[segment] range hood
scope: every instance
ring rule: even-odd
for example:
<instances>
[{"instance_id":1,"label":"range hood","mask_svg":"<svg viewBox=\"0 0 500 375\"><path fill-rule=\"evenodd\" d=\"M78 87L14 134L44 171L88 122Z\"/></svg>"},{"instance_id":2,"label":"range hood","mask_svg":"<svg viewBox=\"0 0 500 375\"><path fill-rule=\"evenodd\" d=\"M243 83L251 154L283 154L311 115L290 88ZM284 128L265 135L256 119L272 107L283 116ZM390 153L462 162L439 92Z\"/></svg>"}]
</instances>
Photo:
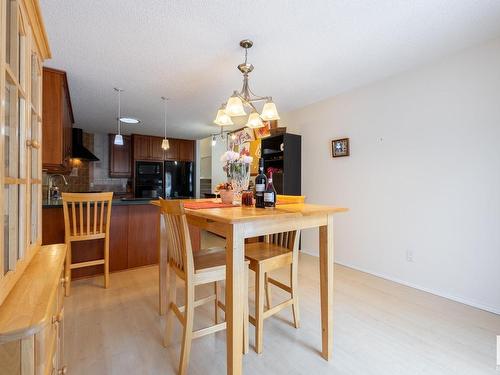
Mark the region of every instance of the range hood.
<instances>
[{"instance_id":1,"label":"range hood","mask_svg":"<svg viewBox=\"0 0 500 375\"><path fill-rule=\"evenodd\" d=\"M99 159L91 152L83 146L83 130L78 128L72 128L72 158L75 158L83 160L92 161L99 161Z\"/></svg>"}]
</instances>

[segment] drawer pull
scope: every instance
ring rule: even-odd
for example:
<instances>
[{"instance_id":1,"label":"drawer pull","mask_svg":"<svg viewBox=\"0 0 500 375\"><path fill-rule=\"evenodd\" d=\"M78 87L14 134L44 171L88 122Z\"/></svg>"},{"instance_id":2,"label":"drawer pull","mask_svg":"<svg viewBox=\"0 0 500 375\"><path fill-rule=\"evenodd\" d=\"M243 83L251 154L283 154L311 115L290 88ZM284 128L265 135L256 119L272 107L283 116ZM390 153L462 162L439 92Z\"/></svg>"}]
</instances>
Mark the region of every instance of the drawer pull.
<instances>
[{"instance_id":1,"label":"drawer pull","mask_svg":"<svg viewBox=\"0 0 500 375\"><path fill-rule=\"evenodd\" d=\"M58 370L58 374L63 375L67 374L67 366L63 366L62 368Z\"/></svg>"}]
</instances>

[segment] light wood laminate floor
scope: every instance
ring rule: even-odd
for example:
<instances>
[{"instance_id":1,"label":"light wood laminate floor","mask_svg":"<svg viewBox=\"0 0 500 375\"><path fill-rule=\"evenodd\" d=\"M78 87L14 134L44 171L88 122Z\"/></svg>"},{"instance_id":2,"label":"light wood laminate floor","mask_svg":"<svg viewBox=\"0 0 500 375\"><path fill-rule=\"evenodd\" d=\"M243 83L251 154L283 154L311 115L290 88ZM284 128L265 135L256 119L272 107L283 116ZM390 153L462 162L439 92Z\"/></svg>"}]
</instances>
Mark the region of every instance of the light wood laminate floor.
<instances>
[{"instance_id":1,"label":"light wood laminate floor","mask_svg":"<svg viewBox=\"0 0 500 375\"><path fill-rule=\"evenodd\" d=\"M297 330L291 326L291 311L285 310L265 322L263 355L258 355L252 350L244 358L244 370L246 374L361 374L465 374L500 374L496 369L496 335L500 333L500 316L492 314L342 266L335 265L335 328L333 361L327 362L320 357L321 340L319 298L318 259L301 253L299 268L299 286L301 309L301 328ZM162 345L163 319L158 316L158 271L157 266L111 274L110 288L106 290L101 287L102 277L75 281L72 285L72 295L66 299L65 354L70 373L75 375L126 374L175 374L178 365L180 346L180 325L176 324L173 344L166 350ZM193 341L189 374L225 374L225 331ZM194 328L209 324L213 318L211 305L197 309ZM202 288L197 296L207 295L211 290ZM250 326L250 346L254 340L254 328ZM272 289L275 302L281 297L278 291ZM286 275L277 273L277 278L287 280Z\"/></svg>"}]
</instances>

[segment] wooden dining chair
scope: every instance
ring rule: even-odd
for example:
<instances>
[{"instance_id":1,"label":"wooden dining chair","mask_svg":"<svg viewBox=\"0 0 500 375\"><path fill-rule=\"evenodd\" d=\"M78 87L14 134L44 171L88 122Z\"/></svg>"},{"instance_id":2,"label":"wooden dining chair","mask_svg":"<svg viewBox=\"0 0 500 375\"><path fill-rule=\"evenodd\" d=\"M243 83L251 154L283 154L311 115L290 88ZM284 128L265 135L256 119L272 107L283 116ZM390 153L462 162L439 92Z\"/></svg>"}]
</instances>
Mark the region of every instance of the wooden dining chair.
<instances>
[{"instance_id":1,"label":"wooden dining chair","mask_svg":"<svg viewBox=\"0 0 500 375\"><path fill-rule=\"evenodd\" d=\"M177 317L183 327L181 354L179 366L179 374L183 375L187 372L192 338L197 338L226 329L226 322L218 323L218 308L224 309L224 304L219 300L218 283L226 279L226 253L224 248L211 248L193 252L187 221L182 201L178 200L166 200L160 199L161 212L165 220L168 260L167 273L168 290L167 297L167 307L164 342L165 347L170 344L173 327L173 315ZM193 331L194 308L210 302L214 302L215 324L205 328ZM214 289L214 294L195 301L195 286L213 283ZM245 354L248 350L248 298L245 298L244 312L245 318L243 337L244 342L243 349ZM177 283L177 277L183 281L185 306L178 306L176 301ZM248 287L248 262L246 262L245 273L245 291Z\"/></svg>"},{"instance_id":2,"label":"wooden dining chair","mask_svg":"<svg viewBox=\"0 0 500 375\"><path fill-rule=\"evenodd\" d=\"M245 248L245 257L250 262L249 266L251 270L255 272L255 316L249 316L250 321L255 327L255 349L257 353L261 353L263 349L263 328L264 320L291 305L295 328L299 328L299 309L298 294L297 290L298 286L298 252L299 248L300 230L273 234L264 236L263 242L246 243ZM290 298L275 306L271 306L272 302L270 288L270 284L276 286L290 294ZM279 269L285 267L290 267L290 286L286 285L279 281L268 276L269 272ZM277 202L281 204L305 203L305 196L295 196L277 195ZM264 310L264 293L266 301L266 310Z\"/></svg>"},{"instance_id":3,"label":"wooden dining chair","mask_svg":"<svg viewBox=\"0 0 500 375\"><path fill-rule=\"evenodd\" d=\"M65 279L65 295L69 296L70 292L71 276L71 270L73 269L104 264L104 287L109 288L109 235L111 211L113 192L106 192L104 193L62 193L65 230L65 241L68 250L66 256ZM78 241L94 240L96 239L104 239L104 245L103 258L91 261L72 263L72 258L71 243Z\"/></svg>"}]
</instances>

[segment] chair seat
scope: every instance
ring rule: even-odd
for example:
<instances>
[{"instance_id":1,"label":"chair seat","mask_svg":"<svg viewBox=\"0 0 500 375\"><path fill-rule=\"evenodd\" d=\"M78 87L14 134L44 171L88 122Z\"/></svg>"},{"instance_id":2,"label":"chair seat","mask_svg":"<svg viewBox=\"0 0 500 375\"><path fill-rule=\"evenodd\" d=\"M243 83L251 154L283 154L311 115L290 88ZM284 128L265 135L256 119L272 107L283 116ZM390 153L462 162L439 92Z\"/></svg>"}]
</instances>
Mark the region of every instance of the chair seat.
<instances>
[{"instance_id":1,"label":"chair seat","mask_svg":"<svg viewBox=\"0 0 500 375\"><path fill-rule=\"evenodd\" d=\"M290 258L290 262L292 255L292 251L288 248L277 245L271 243L261 242L254 243L250 243L245 245L245 257L252 262L262 263L270 259L283 258Z\"/></svg>"},{"instance_id":2,"label":"chair seat","mask_svg":"<svg viewBox=\"0 0 500 375\"><path fill-rule=\"evenodd\" d=\"M226 264L226 253L225 248L217 247L212 248L204 249L193 253L193 257L194 267L196 273L205 271L209 269L225 266Z\"/></svg>"}]
</instances>

